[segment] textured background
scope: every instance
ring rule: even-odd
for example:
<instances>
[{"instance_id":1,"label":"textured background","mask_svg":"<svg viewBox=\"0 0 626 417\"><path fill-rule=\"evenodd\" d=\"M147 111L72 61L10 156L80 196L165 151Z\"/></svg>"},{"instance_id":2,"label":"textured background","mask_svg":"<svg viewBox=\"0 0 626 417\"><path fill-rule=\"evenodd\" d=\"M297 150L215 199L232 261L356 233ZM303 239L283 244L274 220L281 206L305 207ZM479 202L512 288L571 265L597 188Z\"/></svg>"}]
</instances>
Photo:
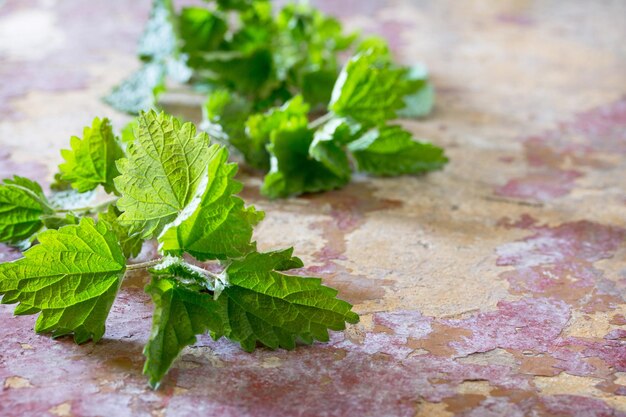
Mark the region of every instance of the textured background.
<instances>
[{"instance_id":1,"label":"textured background","mask_svg":"<svg viewBox=\"0 0 626 417\"><path fill-rule=\"evenodd\" d=\"M435 113L425 121L405 123L417 135L445 147L452 161L445 170L421 178L359 179L341 191L276 202L267 201L257 193L260 178L243 172L245 198L268 211L257 235L262 250L294 245L309 270L340 290L340 296L356 304L362 323L333 335L331 343L302 347L293 352L260 350L248 355L227 341L212 342L207 336L186 351L158 392L148 390L142 372L142 346L149 334L151 306L142 289L146 277L140 274L129 277L112 312L103 342L76 346L68 338L56 341L32 333L35 317L12 317L13 306L0 306L0 416L9 416L361 416L626 416L626 186L626 1L426 1L328 0L315 3L342 18L348 27L388 36L400 60L427 62L439 94ZM126 118L101 103L98 98L138 66L133 49L149 10L149 0L0 0L0 178L16 173L47 182L60 161L59 150L95 116L109 116L118 127ZM19 255L2 247L0 259L12 259Z\"/></svg>"}]
</instances>

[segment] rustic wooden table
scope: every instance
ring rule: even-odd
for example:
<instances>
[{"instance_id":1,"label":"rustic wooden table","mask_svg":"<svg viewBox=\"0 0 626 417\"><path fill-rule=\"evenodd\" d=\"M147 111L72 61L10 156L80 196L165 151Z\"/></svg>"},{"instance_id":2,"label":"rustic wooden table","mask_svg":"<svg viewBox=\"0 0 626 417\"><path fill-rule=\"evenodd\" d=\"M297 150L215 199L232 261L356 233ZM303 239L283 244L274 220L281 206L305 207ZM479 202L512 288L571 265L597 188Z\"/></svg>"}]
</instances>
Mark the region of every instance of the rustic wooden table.
<instances>
[{"instance_id":1,"label":"rustic wooden table","mask_svg":"<svg viewBox=\"0 0 626 417\"><path fill-rule=\"evenodd\" d=\"M361 179L341 191L276 202L258 196L259 177L243 174L245 198L268 212L258 234L264 249L294 245L310 271L340 289L340 296L356 304L362 323L334 335L330 343L298 348L293 352L260 350L248 355L233 344L204 337L185 352L158 392L149 390L142 372L142 346L148 336L151 305L141 290L146 276L134 275L126 283L109 319L106 336L100 343L75 346L70 339L55 340L33 334L34 316L12 317L13 306L0 306L0 416L9 416L453 416L626 416L626 95L626 1L531 1L326 0L315 3L341 17L349 27L380 33L391 40L399 58L406 62L426 61L433 75L438 97L435 113L426 120L405 123L416 134L445 147L452 161L445 170L421 178ZM127 119L98 100L137 65L133 47L148 13L149 1L0 0L0 173L3 178L15 173L48 182L60 160L58 151L96 115L111 117L117 125ZM13 259L20 255L3 246L0 259Z\"/></svg>"}]
</instances>

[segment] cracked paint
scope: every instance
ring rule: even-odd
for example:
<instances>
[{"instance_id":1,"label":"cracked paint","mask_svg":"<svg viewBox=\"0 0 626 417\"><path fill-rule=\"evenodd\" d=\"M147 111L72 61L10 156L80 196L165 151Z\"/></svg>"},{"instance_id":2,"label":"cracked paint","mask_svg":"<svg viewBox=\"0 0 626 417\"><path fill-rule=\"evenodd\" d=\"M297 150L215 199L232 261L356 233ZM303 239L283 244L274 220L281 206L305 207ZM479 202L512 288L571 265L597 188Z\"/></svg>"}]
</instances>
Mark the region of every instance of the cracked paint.
<instances>
[{"instance_id":1,"label":"cracked paint","mask_svg":"<svg viewBox=\"0 0 626 417\"><path fill-rule=\"evenodd\" d=\"M389 37L398 57L409 63L422 58L430 67L439 98L432 118L403 122L417 137L426 137L445 147L452 161L444 170L424 177L372 179L358 175L344 190L270 202L258 194L259 175L242 167L239 177L244 183L243 197L269 213L254 235L264 250L294 245L307 266L296 273L320 276L361 313L361 323L331 334L331 341L289 351L260 349L249 355L230 342L204 336L185 350L157 392L147 388L141 351L150 333L152 305L142 289L149 277L141 272L128 276L112 309L103 341L77 346L68 338L53 339L32 333L35 316L12 316L12 306L1 305L0 416L118 416L175 417L191 415L252 417L273 416L407 416L542 416L626 417L626 269L625 178L626 128L625 54L619 48L626 33L617 20L626 13L626 5L615 1L600 8L583 1L544 3L531 7L513 0L495 3L417 2L350 1L316 2L354 27ZM42 23L27 37L9 46L0 35L0 143L0 173L4 178L15 173L46 182L58 163L68 132L79 133L89 113L125 120L98 101L109 88L132 70L134 44L148 11L149 2L8 0L0 8L0 34L16 22ZM0 261L19 258L19 251L0 245ZM137 260L153 259L156 246L147 243Z\"/></svg>"}]
</instances>

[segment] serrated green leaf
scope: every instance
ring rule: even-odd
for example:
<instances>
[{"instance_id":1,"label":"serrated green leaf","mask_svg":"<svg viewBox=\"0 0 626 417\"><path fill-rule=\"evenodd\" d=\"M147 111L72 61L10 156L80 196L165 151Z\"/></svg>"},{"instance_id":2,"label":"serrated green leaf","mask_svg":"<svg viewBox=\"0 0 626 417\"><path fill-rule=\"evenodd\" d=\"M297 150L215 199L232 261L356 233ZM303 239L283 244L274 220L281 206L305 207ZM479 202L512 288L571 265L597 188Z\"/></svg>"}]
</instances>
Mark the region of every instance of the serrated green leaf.
<instances>
[{"instance_id":1,"label":"serrated green leaf","mask_svg":"<svg viewBox=\"0 0 626 417\"><path fill-rule=\"evenodd\" d=\"M417 142L413 140L411 134L399 126L384 126L369 131L359 139L350 143L348 147L355 159L359 170L380 176L392 176L406 174L418 174L434 170L440 169L449 161L445 155L443 149L428 143Z\"/></svg>"},{"instance_id":2,"label":"serrated green leaf","mask_svg":"<svg viewBox=\"0 0 626 417\"><path fill-rule=\"evenodd\" d=\"M338 119L336 118L329 121L316 131L312 142L309 148L309 154L312 158L321 163L336 176L349 181L351 174L351 169L348 157L344 149L344 145L349 142L354 134L353 127L344 119Z\"/></svg>"},{"instance_id":3,"label":"serrated green leaf","mask_svg":"<svg viewBox=\"0 0 626 417\"><path fill-rule=\"evenodd\" d=\"M150 109L154 107L156 102L156 97L165 87L166 66L159 62L148 62L113 89L103 100L111 106L120 111L131 114L137 114L141 111Z\"/></svg>"},{"instance_id":4,"label":"serrated green leaf","mask_svg":"<svg viewBox=\"0 0 626 417\"><path fill-rule=\"evenodd\" d=\"M191 75L191 71L187 66L178 48L179 41L177 23L171 0L154 0L152 6L150 17L139 42L138 49L138 55L144 63L142 67L113 89L110 94L104 97L104 101L118 110L131 114L137 114L141 111L155 107L157 97L165 88L166 75L180 82L187 82Z\"/></svg>"},{"instance_id":5,"label":"serrated green leaf","mask_svg":"<svg viewBox=\"0 0 626 417\"><path fill-rule=\"evenodd\" d=\"M245 130L245 124L252 110L251 102L237 94L224 89L218 89L210 93L203 107L203 121L201 128L208 133L213 140L217 140L225 144L230 144L243 153L247 152L249 140L246 135Z\"/></svg>"},{"instance_id":6,"label":"serrated green leaf","mask_svg":"<svg viewBox=\"0 0 626 417\"><path fill-rule=\"evenodd\" d=\"M130 227L126 225L121 224L119 220L121 213L114 204L110 204L106 212L102 212L98 213L98 218L107 222L110 226L112 232L116 235L125 257L130 258L136 257L140 253L144 241L138 233L134 234L130 234Z\"/></svg>"},{"instance_id":7,"label":"serrated green leaf","mask_svg":"<svg viewBox=\"0 0 626 417\"><path fill-rule=\"evenodd\" d=\"M330 110L339 115L353 118L362 124L371 126L380 124L397 117L397 111L405 107L404 97L417 91L423 83L419 80L412 80L407 77L408 69L394 66L386 56L381 56L374 50L369 50L358 54L349 60L342 70L334 87L329 107Z\"/></svg>"},{"instance_id":8,"label":"serrated green leaf","mask_svg":"<svg viewBox=\"0 0 626 417\"><path fill-rule=\"evenodd\" d=\"M164 279L153 279L152 283L146 287L146 291L152 298L154 305L151 335L144 349L146 360L144 367L144 374L149 375L151 387L157 388L161 380L168 370L173 362L185 346L193 345L196 341L196 335L205 333L208 329L222 334L224 319L221 315L221 310L211 294L193 290L173 279Z\"/></svg>"},{"instance_id":9,"label":"serrated green leaf","mask_svg":"<svg viewBox=\"0 0 626 417\"><path fill-rule=\"evenodd\" d=\"M74 225L79 224L80 218L72 213L67 213L61 214L42 215L41 219L46 229L58 229L64 226L70 225Z\"/></svg>"},{"instance_id":10,"label":"serrated green leaf","mask_svg":"<svg viewBox=\"0 0 626 417\"><path fill-rule=\"evenodd\" d=\"M311 344L313 340L328 341L328 330L345 330L345 322L354 323L358 322L358 315L351 311L352 305L336 298L337 290L321 285L321 279L287 275L280 271L302 267L300 259L292 256L292 248L282 251L263 253L252 252L242 259L234 260L226 269L229 286L223 290L217 301L221 305L228 320L224 327L225 336L240 343L243 349L251 352L259 342L270 348L294 349L296 339ZM215 331L217 337L220 332Z\"/></svg>"},{"instance_id":11,"label":"serrated green leaf","mask_svg":"<svg viewBox=\"0 0 626 417\"><path fill-rule=\"evenodd\" d=\"M199 291L208 291L212 292L215 299L227 284L226 275L222 273L218 274L211 273L204 269L195 265L188 263L181 257L170 256L166 256L156 265L148 270L154 278L174 280L181 284L184 284L187 288Z\"/></svg>"},{"instance_id":12,"label":"serrated green leaf","mask_svg":"<svg viewBox=\"0 0 626 417\"><path fill-rule=\"evenodd\" d=\"M137 118L133 118L122 128L120 136L121 142L125 145L134 142L135 138L135 132L139 126L139 122Z\"/></svg>"},{"instance_id":13,"label":"serrated green leaf","mask_svg":"<svg viewBox=\"0 0 626 417\"><path fill-rule=\"evenodd\" d=\"M41 216L45 214L51 214L53 211L48 202L40 185L35 182L23 177L16 176L12 179L5 179L0 186L0 242L4 242L15 245L29 238L39 231L43 226Z\"/></svg>"},{"instance_id":14,"label":"serrated green leaf","mask_svg":"<svg viewBox=\"0 0 626 417\"><path fill-rule=\"evenodd\" d=\"M191 63L195 54L215 50L223 41L228 28L225 19L219 14L205 8L197 7L184 7L179 16L179 23L182 46L182 51L190 56Z\"/></svg>"},{"instance_id":15,"label":"serrated green leaf","mask_svg":"<svg viewBox=\"0 0 626 417\"><path fill-rule=\"evenodd\" d=\"M202 185L198 186L197 193L193 200L171 224L167 225L158 239L160 253L181 256L185 251L199 260L222 259L242 256L256 248L255 243L251 243L253 228L264 216L264 212L258 212L252 207L245 208L243 200L235 196L242 188L241 184L233 179L237 169L237 164L227 163L228 151L224 148L220 148L211 154L208 164L208 172Z\"/></svg>"},{"instance_id":16,"label":"serrated green leaf","mask_svg":"<svg viewBox=\"0 0 626 417\"><path fill-rule=\"evenodd\" d=\"M114 135L109 119L94 118L91 127L84 127L83 139L73 136L70 143L72 149L60 151L66 162L58 166L63 179L70 182L73 188L82 193L95 189L98 185L102 185L107 193L116 192L112 179L120 174L115 165L116 160L123 157L124 153Z\"/></svg>"},{"instance_id":17,"label":"serrated green leaf","mask_svg":"<svg viewBox=\"0 0 626 417\"><path fill-rule=\"evenodd\" d=\"M171 0L153 0L150 16L145 28L139 41L138 50L138 55L145 60L157 60L167 58L177 53L178 47L177 43L178 41L177 31L175 25L176 20Z\"/></svg>"},{"instance_id":18,"label":"serrated green leaf","mask_svg":"<svg viewBox=\"0 0 626 417\"><path fill-rule=\"evenodd\" d=\"M36 332L51 332L54 337L73 333L76 343L82 343L92 339L97 342L105 333L105 321L115 297L125 270L125 260L115 234L109 230L105 222L94 223L93 219L82 218L79 225L65 226L58 230L48 230L38 235L39 244L26 251L23 258L11 262L0 264L0 292L3 296L2 304L20 303L15 310L15 314L35 314L40 312L35 328Z\"/></svg>"},{"instance_id":19,"label":"serrated green leaf","mask_svg":"<svg viewBox=\"0 0 626 417\"><path fill-rule=\"evenodd\" d=\"M326 159L323 164L309 155L309 149L313 141L313 131L304 126L296 129L272 131L271 143L267 146L271 157L271 167L269 172L265 177L261 192L265 195L272 198L292 196L308 192L317 192L338 188L346 184L350 177L346 178L345 173L340 166L331 170L325 165L331 163L330 159ZM335 172L343 173L339 177Z\"/></svg>"},{"instance_id":20,"label":"serrated green leaf","mask_svg":"<svg viewBox=\"0 0 626 417\"><path fill-rule=\"evenodd\" d=\"M410 67L407 76L408 79L420 82L421 84L417 91L404 97L405 107L397 112L399 117L414 118L428 115L432 110L434 106L434 89L428 77L426 66L418 64Z\"/></svg>"},{"instance_id":21,"label":"serrated green leaf","mask_svg":"<svg viewBox=\"0 0 626 417\"><path fill-rule=\"evenodd\" d=\"M139 233L142 238L148 238L158 235L166 224L170 223L191 201L205 175L211 155L219 149L215 146L209 148L209 139L205 132L196 135L196 130L192 123L181 124L176 118L152 111L139 115L139 123L136 140L127 147L127 158L118 161L118 169L122 175L115 179L115 185L122 195L116 206L123 212L119 219L120 223L130 227L130 234Z\"/></svg>"},{"instance_id":22,"label":"serrated green leaf","mask_svg":"<svg viewBox=\"0 0 626 417\"><path fill-rule=\"evenodd\" d=\"M268 3L268 0L217 0L218 6L224 10L245 10L253 6L257 3Z\"/></svg>"}]
</instances>

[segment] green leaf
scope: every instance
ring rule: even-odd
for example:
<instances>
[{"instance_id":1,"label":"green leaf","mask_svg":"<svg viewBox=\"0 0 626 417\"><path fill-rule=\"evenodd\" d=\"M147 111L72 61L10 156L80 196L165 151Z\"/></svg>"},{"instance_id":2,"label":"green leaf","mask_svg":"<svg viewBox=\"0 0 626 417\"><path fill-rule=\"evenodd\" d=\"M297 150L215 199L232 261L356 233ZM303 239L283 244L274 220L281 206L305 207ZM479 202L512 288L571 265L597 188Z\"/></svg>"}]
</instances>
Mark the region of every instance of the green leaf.
<instances>
[{"instance_id":1,"label":"green leaf","mask_svg":"<svg viewBox=\"0 0 626 417\"><path fill-rule=\"evenodd\" d=\"M265 170L269 170L269 154L267 150L267 146L270 142L272 135L281 130L291 130L305 128L308 124L307 115L310 107L304 102L301 96L296 96L279 108L274 108L263 114L257 114L250 116L246 123L246 131L248 140L246 144L241 144L240 149L246 158L246 162L256 168Z\"/></svg>"},{"instance_id":2,"label":"green leaf","mask_svg":"<svg viewBox=\"0 0 626 417\"><path fill-rule=\"evenodd\" d=\"M257 3L264 3L268 0L217 0L217 3L220 8L224 10L245 10L253 6Z\"/></svg>"},{"instance_id":3,"label":"green leaf","mask_svg":"<svg viewBox=\"0 0 626 417\"><path fill-rule=\"evenodd\" d=\"M133 118L122 128L120 137L121 141L124 145L134 142L135 138L135 132L139 126L139 122L137 118Z\"/></svg>"},{"instance_id":4,"label":"green leaf","mask_svg":"<svg viewBox=\"0 0 626 417\"><path fill-rule=\"evenodd\" d=\"M174 280L187 286L187 288L199 291L209 291L213 293L213 298L216 298L222 291L227 284L225 273L215 274L195 265L187 263L183 258L171 256L165 256L158 264L149 270L153 278Z\"/></svg>"},{"instance_id":5,"label":"green leaf","mask_svg":"<svg viewBox=\"0 0 626 417\"><path fill-rule=\"evenodd\" d=\"M408 79L420 82L420 86L417 92L408 95L404 97L405 107L397 112L398 116L409 118L415 118L428 115L432 110L434 106L434 89L431 82L429 81L428 74L426 67L422 65L415 65L410 67L407 76Z\"/></svg>"},{"instance_id":6,"label":"green leaf","mask_svg":"<svg viewBox=\"0 0 626 417\"><path fill-rule=\"evenodd\" d=\"M75 225L79 224L80 218L72 213L66 213L64 214L60 214L42 215L41 219L44 225L48 229L55 229L55 230L67 225Z\"/></svg>"},{"instance_id":7,"label":"green leaf","mask_svg":"<svg viewBox=\"0 0 626 417\"><path fill-rule=\"evenodd\" d=\"M41 216L45 214L51 214L53 211L48 202L39 184L24 177L14 176L14 179L5 179L0 185L0 242L4 242L15 245L19 244L32 236L40 230L43 226Z\"/></svg>"},{"instance_id":8,"label":"green leaf","mask_svg":"<svg viewBox=\"0 0 626 417\"><path fill-rule=\"evenodd\" d=\"M104 98L105 102L118 110L131 114L137 114L141 111L150 109L155 106L158 94L165 89L166 76L170 76L178 82L187 82L191 75L191 71L187 66L178 48L179 41L177 23L171 0L154 0L150 17L139 42L138 55L144 63L142 67L113 89L111 93Z\"/></svg>"},{"instance_id":9,"label":"green leaf","mask_svg":"<svg viewBox=\"0 0 626 417\"><path fill-rule=\"evenodd\" d=\"M352 117L359 122L371 126L381 124L387 120L397 118L397 111L405 107L404 97L417 91L424 82L407 78L408 69L394 66L385 55L381 55L374 50L369 50L358 54L349 60L342 70L334 87L329 109L340 116Z\"/></svg>"},{"instance_id":10,"label":"green leaf","mask_svg":"<svg viewBox=\"0 0 626 417\"><path fill-rule=\"evenodd\" d=\"M144 241L138 233L134 234L131 234L129 226L120 223L119 218L121 213L117 208L115 204L110 204L106 212L101 212L98 214L98 218L105 221L109 224L112 231L117 237L119 243L126 258L134 258L140 253Z\"/></svg>"},{"instance_id":11,"label":"green leaf","mask_svg":"<svg viewBox=\"0 0 626 417\"><path fill-rule=\"evenodd\" d=\"M248 145L249 141L245 132L245 124L250 114L252 107L250 102L236 93L232 93L225 89L218 89L210 93L203 107L203 121L201 128L207 132L212 139L220 141L225 144L230 144L244 154L249 150Z\"/></svg>"},{"instance_id":12,"label":"green leaf","mask_svg":"<svg viewBox=\"0 0 626 417\"><path fill-rule=\"evenodd\" d=\"M349 182L351 175L351 169L347 154L344 149L344 145L352 139L356 132L354 132L355 126L358 130L360 125L351 125L344 119L333 118L315 132L313 141L310 146L309 150L309 154L312 158L321 163L336 176Z\"/></svg>"},{"instance_id":13,"label":"green leaf","mask_svg":"<svg viewBox=\"0 0 626 417\"><path fill-rule=\"evenodd\" d=\"M119 173L115 165L116 160L123 157L124 153L114 135L110 121L106 119L95 118L91 127L84 127L83 139L73 136L70 143L71 150L62 150L61 154L66 162L58 166L63 179L70 182L73 188L82 193L95 189L98 185L102 185L107 193L116 192L113 180Z\"/></svg>"},{"instance_id":14,"label":"green leaf","mask_svg":"<svg viewBox=\"0 0 626 417\"><path fill-rule=\"evenodd\" d=\"M205 8L197 7L184 7L179 17L180 32L182 43L182 51L191 56L203 52L209 52L217 48L223 40L228 28L226 22L222 16Z\"/></svg>"},{"instance_id":15,"label":"green leaf","mask_svg":"<svg viewBox=\"0 0 626 417\"><path fill-rule=\"evenodd\" d=\"M329 341L328 330L345 330L345 322L354 323L358 322L358 315L351 311L352 305L336 298L337 290L321 285L321 279L287 275L280 271L302 267L300 259L292 256L292 248L282 251L263 253L252 252L242 259L234 260L226 269L229 286L225 288L217 300L228 319L224 326L225 336L232 340L239 342L245 351L253 351L258 341L271 349L279 348L294 349L296 339L310 344L314 340ZM215 336L219 336L219 331L215 330Z\"/></svg>"},{"instance_id":16,"label":"green leaf","mask_svg":"<svg viewBox=\"0 0 626 417\"><path fill-rule=\"evenodd\" d=\"M208 329L222 334L224 319L221 315L221 310L211 294L197 291L172 279L153 279L152 283L146 287L146 291L152 298L154 305L151 335L144 349L146 360L143 373L149 376L151 386L156 389L173 362L185 346L193 345L196 341L196 335L205 333Z\"/></svg>"},{"instance_id":17,"label":"green leaf","mask_svg":"<svg viewBox=\"0 0 626 417\"><path fill-rule=\"evenodd\" d=\"M73 333L76 343L82 343L92 339L97 342L105 333L105 321L115 297L125 270L125 260L115 234L109 230L105 222L94 223L91 218L82 218L79 225L65 226L58 230L48 230L38 235L39 244L26 251L23 258L11 262L0 264L0 294L4 295L2 304L20 303L15 309L15 315L40 313L34 329L38 332L52 332L53 338Z\"/></svg>"},{"instance_id":18,"label":"green leaf","mask_svg":"<svg viewBox=\"0 0 626 417\"><path fill-rule=\"evenodd\" d=\"M345 170L345 161L341 161L341 155L337 149L325 147L318 149L314 147L314 155L321 160L319 161L309 155L309 150L313 142L314 133L307 126L301 127L287 127L272 131L271 136L271 142L267 148L271 156L271 167L269 172L266 176L261 190L263 194L272 198L296 195L307 192L315 192L328 190L341 187L349 181L349 175Z\"/></svg>"},{"instance_id":19,"label":"green leaf","mask_svg":"<svg viewBox=\"0 0 626 417\"><path fill-rule=\"evenodd\" d=\"M141 111L150 109L154 107L156 102L156 97L165 87L166 66L159 62L148 62L112 90L110 94L103 98L105 102L120 111L131 114L137 114Z\"/></svg>"},{"instance_id":20,"label":"green leaf","mask_svg":"<svg viewBox=\"0 0 626 417\"><path fill-rule=\"evenodd\" d=\"M168 58L178 53L178 41L177 30L175 25L176 19L171 0L153 0L150 17L139 41L138 50L138 55L145 60L156 60Z\"/></svg>"},{"instance_id":21,"label":"green leaf","mask_svg":"<svg viewBox=\"0 0 626 417\"><path fill-rule=\"evenodd\" d=\"M115 185L122 195L116 206L123 212L119 219L120 223L130 227L130 234L139 233L142 238L150 238L159 234L165 225L169 223L190 203L205 175L211 155L217 151L217 147L209 147L209 139L205 132L196 135L196 130L192 123L181 124L176 118L152 111L139 115L139 125L136 132L137 136L136 141L128 145L127 158L119 160L117 164L121 175L115 179Z\"/></svg>"},{"instance_id":22,"label":"green leaf","mask_svg":"<svg viewBox=\"0 0 626 417\"><path fill-rule=\"evenodd\" d=\"M444 155L443 149L428 143L417 142L413 140L411 134L399 126L384 126L369 131L356 141L351 142L348 147L357 162L358 170L381 176L393 176L405 174L417 174L440 169L448 162L448 158Z\"/></svg>"},{"instance_id":23,"label":"green leaf","mask_svg":"<svg viewBox=\"0 0 626 417\"><path fill-rule=\"evenodd\" d=\"M159 248L162 253L181 256L185 251L199 260L222 259L242 256L256 248L255 243L251 243L253 228L264 216L264 212L257 212L253 207L245 208L243 200L233 196L242 189L242 185L233 179L237 169L237 164L227 163L228 151L224 148L219 148L210 155L208 173L203 184L198 187L196 196L186 209L170 224L166 226L159 238Z\"/></svg>"}]
</instances>

